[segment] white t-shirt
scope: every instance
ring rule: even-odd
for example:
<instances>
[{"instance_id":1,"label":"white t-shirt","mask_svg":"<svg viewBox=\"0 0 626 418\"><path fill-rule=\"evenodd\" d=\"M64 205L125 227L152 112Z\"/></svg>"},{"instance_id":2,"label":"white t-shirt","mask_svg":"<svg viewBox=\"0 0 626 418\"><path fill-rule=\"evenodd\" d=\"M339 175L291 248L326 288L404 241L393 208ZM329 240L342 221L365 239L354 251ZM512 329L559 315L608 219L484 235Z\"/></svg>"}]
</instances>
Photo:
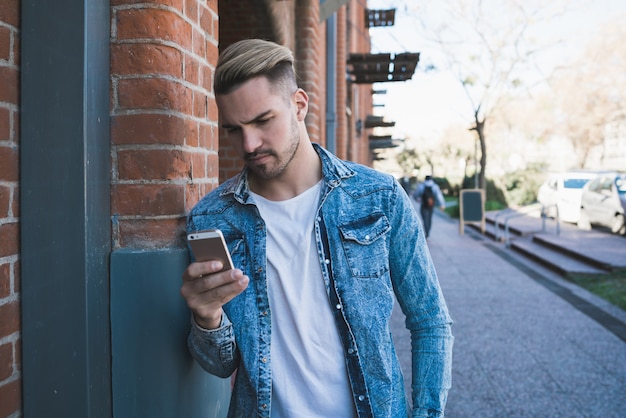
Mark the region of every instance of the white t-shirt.
<instances>
[{"instance_id":1,"label":"white t-shirt","mask_svg":"<svg viewBox=\"0 0 626 418\"><path fill-rule=\"evenodd\" d=\"M334 321L325 287L317 252L313 226L321 188L321 182L292 199L281 201L270 201L252 192L253 198L267 226L267 273L269 300L271 312L271 357L272 385L271 418L300 418L355 417L356 413L348 378L343 350L338 331Z\"/></svg>"}]
</instances>

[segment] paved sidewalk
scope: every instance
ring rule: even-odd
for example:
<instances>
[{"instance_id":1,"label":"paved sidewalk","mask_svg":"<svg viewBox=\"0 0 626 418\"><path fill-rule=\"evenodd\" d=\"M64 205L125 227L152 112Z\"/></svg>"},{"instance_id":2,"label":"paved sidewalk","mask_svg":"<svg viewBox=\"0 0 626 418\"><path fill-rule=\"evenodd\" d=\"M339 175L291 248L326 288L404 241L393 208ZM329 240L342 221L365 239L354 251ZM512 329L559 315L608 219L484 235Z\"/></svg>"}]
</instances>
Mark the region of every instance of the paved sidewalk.
<instances>
[{"instance_id":1,"label":"paved sidewalk","mask_svg":"<svg viewBox=\"0 0 626 418\"><path fill-rule=\"evenodd\" d=\"M549 272L505 254L512 251L470 231L460 236L457 222L439 215L434 218L429 246L454 323L453 386L449 394L446 417L551 417L626 417L626 342L608 327L603 314L622 327L626 322L626 313ZM404 317L396 311L394 316L393 333L407 379L410 383L410 340L404 326Z\"/></svg>"}]
</instances>

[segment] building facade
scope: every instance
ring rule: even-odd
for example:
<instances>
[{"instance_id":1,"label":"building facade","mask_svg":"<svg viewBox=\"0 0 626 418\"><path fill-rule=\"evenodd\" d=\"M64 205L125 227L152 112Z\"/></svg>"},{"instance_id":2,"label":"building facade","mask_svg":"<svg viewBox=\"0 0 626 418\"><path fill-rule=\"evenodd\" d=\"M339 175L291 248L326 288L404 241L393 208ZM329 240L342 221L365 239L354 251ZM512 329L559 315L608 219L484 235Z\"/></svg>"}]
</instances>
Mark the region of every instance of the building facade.
<instances>
[{"instance_id":1,"label":"building facade","mask_svg":"<svg viewBox=\"0 0 626 418\"><path fill-rule=\"evenodd\" d=\"M272 0L72 0L64 2L1 1L0 12L0 417L35 416L224 416L230 383L210 376L197 368L186 352L185 339L190 317L178 292L181 274L189 259L185 241L185 215L201 197L240 169L241 163L220 135L212 79L220 49L242 38L259 37L284 44L294 51L300 86L308 92L311 100L307 125L313 140L331 149L339 157L370 165L373 157L363 123L372 109L371 85L351 82L347 61L352 53L366 54L370 48L364 1Z\"/></svg>"}]
</instances>

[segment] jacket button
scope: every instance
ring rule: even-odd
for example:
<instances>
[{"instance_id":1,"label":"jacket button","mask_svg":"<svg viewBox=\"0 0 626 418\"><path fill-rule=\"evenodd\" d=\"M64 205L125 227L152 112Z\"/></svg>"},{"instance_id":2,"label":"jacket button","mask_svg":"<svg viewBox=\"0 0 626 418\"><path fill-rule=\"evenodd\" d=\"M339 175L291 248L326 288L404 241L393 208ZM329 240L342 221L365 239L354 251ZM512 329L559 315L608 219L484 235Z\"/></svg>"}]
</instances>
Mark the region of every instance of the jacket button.
<instances>
[{"instance_id":1,"label":"jacket button","mask_svg":"<svg viewBox=\"0 0 626 418\"><path fill-rule=\"evenodd\" d=\"M262 409L267 409L267 404L263 404L261 405Z\"/></svg>"},{"instance_id":2,"label":"jacket button","mask_svg":"<svg viewBox=\"0 0 626 418\"><path fill-rule=\"evenodd\" d=\"M363 401L365 400L365 396L363 395L361 395L358 397L359 401Z\"/></svg>"},{"instance_id":3,"label":"jacket button","mask_svg":"<svg viewBox=\"0 0 626 418\"><path fill-rule=\"evenodd\" d=\"M340 304L336 304L335 308L336 306L336 309L341 309L341 305Z\"/></svg>"}]
</instances>

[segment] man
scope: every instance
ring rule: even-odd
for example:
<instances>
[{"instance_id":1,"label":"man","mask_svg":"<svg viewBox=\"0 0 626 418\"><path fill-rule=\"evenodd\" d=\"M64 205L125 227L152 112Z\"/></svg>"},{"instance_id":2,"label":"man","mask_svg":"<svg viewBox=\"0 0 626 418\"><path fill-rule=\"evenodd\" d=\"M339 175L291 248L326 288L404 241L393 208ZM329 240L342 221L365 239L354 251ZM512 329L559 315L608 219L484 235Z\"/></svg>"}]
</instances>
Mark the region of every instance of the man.
<instances>
[{"instance_id":1,"label":"man","mask_svg":"<svg viewBox=\"0 0 626 418\"><path fill-rule=\"evenodd\" d=\"M246 163L243 171L204 197L188 216L188 232L217 228L223 231L236 269L220 273L221 262L191 263L184 273L181 292L194 316L188 342L192 355L207 372L226 378L237 369L228 416L233 417L405 417L409 415L401 371L388 328L395 295L407 318L413 341L413 417L442 417L451 378L451 323L428 250L419 223L408 197L393 178L362 166L340 160L316 144L311 143L304 123L308 108L308 94L297 87L291 52L285 47L263 40L245 40L228 47L219 58L215 73L214 87L221 125L228 133L228 140Z\"/></svg>"},{"instance_id":2,"label":"man","mask_svg":"<svg viewBox=\"0 0 626 418\"><path fill-rule=\"evenodd\" d=\"M427 239L429 237L432 224L432 217L435 206L437 206L443 211L445 208L445 201L442 193L438 185L432 180L432 176L427 175L424 182L418 185L413 195L414 199L420 202L420 213L423 223L424 231Z\"/></svg>"}]
</instances>

